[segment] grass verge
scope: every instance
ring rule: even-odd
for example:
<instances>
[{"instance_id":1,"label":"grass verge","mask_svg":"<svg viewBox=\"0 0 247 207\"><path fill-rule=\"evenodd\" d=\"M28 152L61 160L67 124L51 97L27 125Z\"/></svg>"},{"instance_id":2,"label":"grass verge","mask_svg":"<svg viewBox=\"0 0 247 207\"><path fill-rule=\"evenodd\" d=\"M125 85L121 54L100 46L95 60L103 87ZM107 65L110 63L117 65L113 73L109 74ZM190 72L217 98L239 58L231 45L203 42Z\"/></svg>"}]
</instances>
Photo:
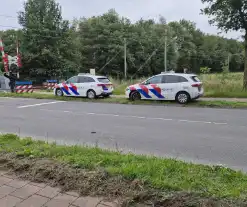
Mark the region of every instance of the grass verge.
<instances>
[{"instance_id":1,"label":"grass verge","mask_svg":"<svg viewBox=\"0 0 247 207\"><path fill-rule=\"evenodd\" d=\"M31 94L25 93L27 94L4 93L0 93L0 97L26 98L45 99L59 100L66 101L74 101L89 102L93 102L98 103L96 102L107 103L130 104L135 105L170 105L188 107L201 107L222 108L247 108L247 102L222 101L217 100L207 101L201 100L192 102L187 105L180 105L174 102L162 101L144 101L146 100L137 101L133 102L125 98L120 97L104 98L97 99L93 100L85 99L87 98L71 97L57 97L52 94L43 94L35 93Z\"/></svg>"},{"instance_id":2,"label":"grass verge","mask_svg":"<svg viewBox=\"0 0 247 207\"><path fill-rule=\"evenodd\" d=\"M41 141L35 141L30 138L21 139L15 135L10 134L0 135L0 162L6 164L17 172L23 172L25 178L40 182L49 181L62 186L67 190L79 190L83 195L94 194L100 195L128 197L129 200L141 202L149 200L163 202L163 204L154 206L201 206L202 202L209 202L212 204L223 204L220 206L239 206L243 204L247 197L247 175L230 169L217 166L212 167L187 163L171 159L165 159L129 154L123 154L116 152L112 152L96 148L91 148L79 146L62 146ZM176 205L179 202L184 205ZM213 205L202 205L205 206L215 206ZM163 205L166 203L170 205Z\"/></svg>"}]
</instances>

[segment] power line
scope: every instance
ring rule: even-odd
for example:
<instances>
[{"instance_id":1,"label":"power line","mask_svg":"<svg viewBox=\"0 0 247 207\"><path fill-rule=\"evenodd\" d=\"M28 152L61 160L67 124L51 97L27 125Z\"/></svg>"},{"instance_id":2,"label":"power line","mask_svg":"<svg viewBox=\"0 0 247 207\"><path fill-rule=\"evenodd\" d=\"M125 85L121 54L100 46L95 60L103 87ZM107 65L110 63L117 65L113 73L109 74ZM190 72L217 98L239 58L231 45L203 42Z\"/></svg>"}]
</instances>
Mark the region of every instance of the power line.
<instances>
[{"instance_id":1,"label":"power line","mask_svg":"<svg viewBox=\"0 0 247 207\"><path fill-rule=\"evenodd\" d=\"M0 25L0 27L13 28L14 29L23 30L23 28L14 26ZM26 30L32 31L36 31L40 32L40 31L44 32L44 30L39 29L27 28ZM58 30L48 30L46 31L51 32L58 33Z\"/></svg>"},{"instance_id":2,"label":"power line","mask_svg":"<svg viewBox=\"0 0 247 207\"><path fill-rule=\"evenodd\" d=\"M189 56L190 59L205 60L217 62L222 62L222 58L221 57L219 58L201 58L200 56L196 55L193 55ZM32 35L34 34L28 34L31 36L35 37L39 37L52 38L56 39L60 38L59 36L55 37L57 36L46 35L36 34ZM0 25L0 27L4 27L9 28L22 30L23 28L11 26L4 25ZM40 33L41 29L36 29L28 28L29 31L39 31ZM60 33L57 30L50 30L46 31L48 32L51 33L49 32ZM188 35L184 35L182 36L178 36L181 38L185 37ZM167 54L173 54L175 53L167 52ZM5 17L9 15L0 15L0 16L4 16ZM196 58L193 58L193 56L196 56ZM14 16L10 16L8 17L12 17ZM62 33L58 34L58 35L62 35L60 34ZM64 32L65 33L68 31Z\"/></svg>"},{"instance_id":3,"label":"power line","mask_svg":"<svg viewBox=\"0 0 247 207\"><path fill-rule=\"evenodd\" d=\"M19 17L16 17L8 15L0 14L0 17L3 17L16 19Z\"/></svg>"},{"instance_id":4,"label":"power line","mask_svg":"<svg viewBox=\"0 0 247 207\"><path fill-rule=\"evenodd\" d=\"M22 29L18 27L4 25L0 25L0 27L10 28L15 29Z\"/></svg>"},{"instance_id":5,"label":"power line","mask_svg":"<svg viewBox=\"0 0 247 207\"><path fill-rule=\"evenodd\" d=\"M206 58L199 55L190 55L186 57L191 60L211 61L214 62L221 62L225 60L223 58L225 57L214 58L216 57L212 58ZM38 35L34 34L36 35L31 35L29 36L41 37L52 38L57 39L61 37L58 37L43 35ZM170 55L174 55L174 53L172 52L168 52L165 54ZM155 52L155 54L153 54L153 51L152 53L153 55L151 56L153 56L157 54L157 51L160 49L156 49ZM242 53L238 53L239 55ZM116 56L118 55L117 53ZM237 55L236 53L235 55Z\"/></svg>"},{"instance_id":6,"label":"power line","mask_svg":"<svg viewBox=\"0 0 247 207\"><path fill-rule=\"evenodd\" d=\"M60 38L59 36L55 37L57 36L46 35L36 34L28 34L31 36L35 36L49 38ZM54 30L50 30L46 32L50 32L57 33L59 35L67 33L68 31L61 33L61 31ZM5 27L14 29L23 30L23 28L15 27L10 26L0 25L0 27ZM28 31L34 31L38 32L36 31L41 32L39 31L45 32L40 29L28 29ZM2 31L5 32L7 31Z\"/></svg>"}]
</instances>

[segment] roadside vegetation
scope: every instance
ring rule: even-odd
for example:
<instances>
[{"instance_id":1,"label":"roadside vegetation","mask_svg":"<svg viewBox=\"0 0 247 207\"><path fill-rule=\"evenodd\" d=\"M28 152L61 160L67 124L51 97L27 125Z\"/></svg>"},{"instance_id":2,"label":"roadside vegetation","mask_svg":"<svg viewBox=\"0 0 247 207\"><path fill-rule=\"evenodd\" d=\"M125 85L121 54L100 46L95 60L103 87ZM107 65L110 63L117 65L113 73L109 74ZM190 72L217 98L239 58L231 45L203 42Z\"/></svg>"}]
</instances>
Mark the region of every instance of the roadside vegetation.
<instances>
[{"instance_id":1,"label":"roadside vegetation","mask_svg":"<svg viewBox=\"0 0 247 207\"><path fill-rule=\"evenodd\" d=\"M150 200L164 202L162 206L176 206L180 201L180 206L202 206L202 202L209 202L212 203L204 206L211 206L211 204L222 204L222 206L237 206L247 199L247 175L230 169L218 166L207 166L188 163L172 159L166 159L149 156L136 155L132 154L122 154L119 152L109 151L97 148L91 148L83 146L63 146L42 141L35 141L30 138L20 139L18 136L11 134L0 135L0 145L1 163L19 173L24 173L24 177L29 179L44 182L44 181L55 182L66 190L79 190L83 194L95 194L115 196L123 196L130 201L139 202ZM84 176L84 180L77 180L74 176ZM85 184L84 189L76 189L79 187L83 188ZM169 202L172 205L164 205ZM228 203L228 205L223 205L223 203ZM89 190L88 193L85 189ZM70 181L72 185L68 183Z\"/></svg>"}]
</instances>

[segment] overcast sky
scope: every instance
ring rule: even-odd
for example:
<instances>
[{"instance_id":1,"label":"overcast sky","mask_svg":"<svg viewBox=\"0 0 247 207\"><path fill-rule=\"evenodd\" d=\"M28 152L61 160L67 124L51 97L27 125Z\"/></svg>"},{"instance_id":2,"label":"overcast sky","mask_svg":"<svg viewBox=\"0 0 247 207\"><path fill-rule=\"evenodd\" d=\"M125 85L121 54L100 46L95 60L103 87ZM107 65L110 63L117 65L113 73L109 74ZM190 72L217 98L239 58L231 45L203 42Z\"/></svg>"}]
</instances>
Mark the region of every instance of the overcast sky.
<instances>
[{"instance_id":1,"label":"overcast sky","mask_svg":"<svg viewBox=\"0 0 247 207\"><path fill-rule=\"evenodd\" d=\"M122 16L127 17L133 21L135 21L141 18L147 19L150 18L154 19L158 19L160 15L164 16L167 21L179 20L183 18L190 20L196 23L199 28L206 33L210 33L217 34L217 28L213 27L208 24L208 20L206 16L200 15L200 10L203 6L200 0L88 0L57 0L62 7L63 13L64 18L69 19L78 18L83 16L87 17L95 15L99 15L113 8ZM15 18L1 16L2 15L12 16L16 17L18 11L22 10L22 4L23 0L1 0L0 12L0 29L9 29L12 27L18 27L17 19ZM240 38L240 34L235 32L231 32L231 33L224 35L230 38Z\"/></svg>"}]
</instances>

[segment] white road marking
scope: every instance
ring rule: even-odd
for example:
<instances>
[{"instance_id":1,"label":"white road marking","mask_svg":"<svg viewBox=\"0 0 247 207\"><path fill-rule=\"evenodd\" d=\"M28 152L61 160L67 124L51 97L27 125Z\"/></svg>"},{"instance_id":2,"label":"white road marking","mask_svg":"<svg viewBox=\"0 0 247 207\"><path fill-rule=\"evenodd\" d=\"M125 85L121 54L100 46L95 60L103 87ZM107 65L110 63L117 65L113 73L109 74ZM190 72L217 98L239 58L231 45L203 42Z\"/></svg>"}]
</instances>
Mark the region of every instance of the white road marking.
<instances>
[{"instance_id":1,"label":"white road marking","mask_svg":"<svg viewBox=\"0 0 247 207\"><path fill-rule=\"evenodd\" d=\"M43 111L56 112L64 112L73 114L78 115L86 115L103 116L121 117L128 118L145 119L149 120L153 120L170 121L176 121L180 122L195 123L209 124L218 125L226 125L229 123L212 122L207 121L189 120L171 119L164 118L158 117L146 117L138 116L124 115L112 114L108 114L88 112L82 112L78 113L71 111L65 111L55 110L43 109L39 109Z\"/></svg>"},{"instance_id":2,"label":"white road marking","mask_svg":"<svg viewBox=\"0 0 247 207\"><path fill-rule=\"evenodd\" d=\"M227 123L221 123L213 122L214 124L219 125L227 125Z\"/></svg>"},{"instance_id":3,"label":"white road marking","mask_svg":"<svg viewBox=\"0 0 247 207\"><path fill-rule=\"evenodd\" d=\"M187 122L194 123L198 123L211 124L215 122L202 121L188 120L179 120L179 122Z\"/></svg>"},{"instance_id":4,"label":"white road marking","mask_svg":"<svg viewBox=\"0 0 247 207\"><path fill-rule=\"evenodd\" d=\"M59 103L62 103L66 101L55 101L53 102L39 103L40 104L27 105L16 107L20 109L23 108L34 107L38 106L47 105Z\"/></svg>"},{"instance_id":5,"label":"white road marking","mask_svg":"<svg viewBox=\"0 0 247 207\"><path fill-rule=\"evenodd\" d=\"M0 99L4 99L2 100L7 99L8 101L8 99L17 101L20 100L27 100L27 98L23 98L17 97L18 98L8 97L0 97Z\"/></svg>"},{"instance_id":6,"label":"white road marking","mask_svg":"<svg viewBox=\"0 0 247 207\"><path fill-rule=\"evenodd\" d=\"M157 120L168 121L172 121L173 119L159 118L150 118L148 119Z\"/></svg>"}]
</instances>

